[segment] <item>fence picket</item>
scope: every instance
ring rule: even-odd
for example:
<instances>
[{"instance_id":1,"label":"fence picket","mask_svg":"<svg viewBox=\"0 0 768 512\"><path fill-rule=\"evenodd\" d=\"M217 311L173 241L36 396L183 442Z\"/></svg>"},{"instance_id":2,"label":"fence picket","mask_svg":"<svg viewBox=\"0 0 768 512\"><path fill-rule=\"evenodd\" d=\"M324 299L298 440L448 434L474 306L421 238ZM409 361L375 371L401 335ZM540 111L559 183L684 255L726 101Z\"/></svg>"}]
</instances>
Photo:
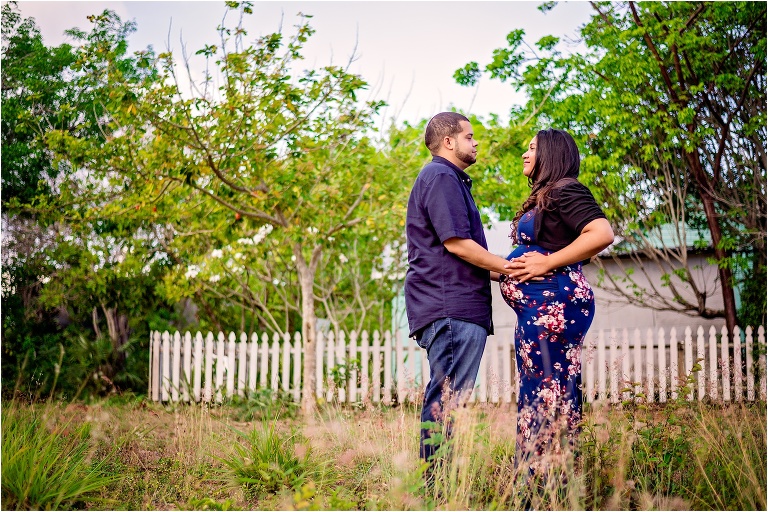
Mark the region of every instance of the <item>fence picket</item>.
<instances>
[{"instance_id":1,"label":"fence picket","mask_svg":"<svg viewBox=\"0 0 768 512\"><path fill-rule=\"evenodd\" d=\"M216 380L215 384L216 394L216 402L222 402L222 388L224 384L225 372L227 363L225 357L225 342L224 335L221 331L218 335L216 349L217 347L216 356Z\"/></svg>"},{"instance_id":2,"label":"fence picket","mask_svg":"<svg viewBox=\"0 0 768 512\"><path fill-rule=\"evenodd\" d=\"M361 334L361 345L360 356L361 362L360 366L361 370L360 381L360 387L361 401L364 405L370 403L369 368L370 355L369 334L367 330L363 330Z\"/></svg>"},{"instance_id":3,"label":"fence picket","mask_svg":"<svg viewBox=\"0 0 768 512\"><path fill-rule=\"evenodd\" d=\"M346 356L346 338L344 330L337 333L336 348L336 365L339 371L344 371L342 375L347 376L348 372ZM345 379L338 378L339 385L338 392L338 401L342 403L346 402L346 386Z\"/></svg>"},{"instance_id":4,"label":"fence picket","mask_svg":"<svg viewBox=\"0 0 768 512\"><path fill-rule=\"evenodd\" d=\"M605 401L607 397L606 387L606 372L607 374L605 347L604 331L600 330L598 336L598 344L597 349L598 361L597 365L598 379L598 392L599 400Z\"/></svg>"},{"instance_id":5,"label":"fence picket","mask_svg":"<svg viewBox=\"0 0 768 512\"><path fill-rule=\"evenodd\" d=\"M291 365L290 361L292 349L292 345L289 332L283 333L282 348L282 360L280 386L282 392L286 394L289 392L290 370Z\"/></svg>"},{"instance_id":6,"label":"fence picket","mask_svg":"<svg viewBox=\"0 0 768 512\"><path fill-rule=\"evenodd\" d=\"M203 353L203 339L201 331L197 331L195 336L194 351L194 369L193 397L196 402L201 400L202 370L205 366L202 355Z\"/></svg>"},{"instance_id":7,"label":"fence picket","mask_svg":"<svg viewBox=\"0 0 768 512\"><path fill-rule=\"evenodd\" d=\"M182 400L185 402L190 402L190 397L189 389L191 382L191 360L192 346L191 333L187 331L184 336L183 347L183 362L182 385Z\"/></svg>"},{"instance_id":8,"label":"fence picket","mask_svg":"<svg viewBox=\"0 0 768 512\"><path fill-rule=\"evenodd\" d=\"M262 333L260 349L260 366L259 385L261 389L267 389L267 383L269 363L269 338L267 333Z\"/></svg>"},{"instance_id":9,"label":"fence picket","mask_svg":"<svg viewBox=\"0 0 768 512\"><path fill-rule=\"evenodd\" d=\"M676 329L670 329L668 337L664 329L648 330L644 340L636 328L631 342L628 329L600 331L584 342L582 360L587 401L603 400L613 403L630 398L628 386L635 388L638 400L645 391L645 402L666 402L670 396L675 400L679 391L678 374L688 375L691 386L686 392L687 400L702 400L705 395L714 400L764 400L766 395L765 327L734 328L731 339L727 328L697 328L695 343L691 327L685 328L684 340L680 341ZM149 355L150 369L148 391L153 401L221 401L234 395L243 396L250 391L263 388L286 393L297 403L301 398L303 345L301 334L254 333L250 335L230 333L206 334L151 332ZM348 403L392 403L396 392L398 401L415 401L429 378L429 365L425 352L412 343L406 344L396 332L364 331L317 333L317 396ZM485 403L510 403L517 384L513 338L507 335L489 339L482 357L472 400ZM682 350L685 360L683 368L679 368L678 355Z\"/></svg>"},{"instance_id":10,"label":"fence picket","mask_svg":"<svg viewBox=\"0 0 768 512\"><path fill-rule=\"evenodd\" d=\"M237 379L237 395L242 397L246 395L245 389L246 385L247 351L247 336L245 333L241 333L240 337L240 341L238 345L238 366Z\"/></svg>"},{"instance_id":11,"label":"fence picket","mask_svg":"<svg viewBox=\"0 0 768 512\"><path fill-rule=\"evenodd\" d=\"M646 395L645 402L648 403L654 402L655 385L654 378L654 347L653 330L649 328L646 333Z\"/></svg>"},{"instance_id":12,"label":"fence picket","mask_svg":"<svg viewBox=\"0 0 768 512\"><path fill-rule=\"evenodd\" d=\"M152 341L151 360L151 374L150 379L151 396L153 401L160 401L160 382L162 381L161 366L161 335L159 331L153 333Z\"/></svg>"},{"instance_id":13,"label":"fence picket","mask_svg":"<svg viewBox=\"0 0 768 512\"><path fill-rule=\"evenodd\" d=\"M325 347L325 336L324 331L318 330L316 344L316 372L315 376L316 392L316 397L320 398L324 396L324 384L325 378L323 371L323 358Z\"/></svg>"},{"instance_id":14,"label":"fence picket","mask_svg":"<svg viewBox=\"0 0 768 512\"><path fill-rule=\"evenodd\" d=\"M697 375L697 382L698 386L697 391L697 397L700 402L703 398L705 393L705 385L706 367L704 353L704 330L701 325L697 330L697 341L696 364L699 364L700 369Z\"/></svg>"},{"instance_id":15,"label":"fence picket","mask_svg":"<svg viewBox=\"0 0 768 512\"><path fill-rule=\"evenodd\" d=\"M754 401L754 378L753 355L753 334L751 326L747 326L745 330L746 335L745 338L746 366L746 376L747 396L747 400Z\"/></svg>"},{"instance_id":16,"label":"fence picket","mask_svg":"<svg viewBox=\"0 0 768 512\"><path fill-rule=\"evenodd\" d=\"M236 366L235 359L237 347L236 346L236 336L234 332L230 332L226 346L226 358L227 363L225 368L226 382L226 396L233 396L235 389L235 382Z\"/></svg>"},{"instance_id":17,"label":"fence picket","mask_svg":"<svg viewBox=\"0 0 768 512\"><path fill-rule=\"evenodd\" d=\"M213 356L214 340L213 335L210 331L207 335L205 347L206 351L205 372L205 379L203 400L206 402L210 402L212 397L213 380Z\"/></svg>"},{"instance_id":18,"label":"fence picket","mask_svg":"<svg viewBox=\"0 0 768 512\"><path fill-rule=\"evenodd\" d=\"M170 381L171 377L170 368L170 336L167 330L162 333L162 352L161 356L162 368L162 376L161 381L162 397L163 401L168 401L170 393Z\"/></svg>"},{"instance_id":19,"label":"fence picket","mask_svg":"<svg viewBox=\"0 0 768 512\"><path fill-rule=\"evenodd\" d=\"M664 403L667 401L667 376L666 353L665 331L661 327L659 330L658 352L659 378L659 402Z\"/></svg>"},{"instance_id":20,"label":"fence picket","mask_svg":"<svg viewBox=\"0 0 768 512\"><path fill-rule=\"evenodd\" d=\"M741 336L739 327L735 327L733 332L734 370L733 374L734 386L734 397L735 401L742 401L743 397L742 363L741 350Z\"/></svg>"},{"instance_id":21,"label":"fence picket","mask_svg":"<svg viewBox=\"0 0 768 512\"><path fill-rule=\"evenodd\" d=\"M258 359L259 345L258 343L259 339L257 333L252 333L249 348L250 356L248 368L248 391L253 393L257 388L257 377Z\"/></svg>"},{"instance_id":22,"label":"fence picket","mask_svg":"<svg viewBox=\"0 0 768 512\"><path fill-rule=\"evenodd\" d=\"M384 404L389 405L392 403L392 343L390 331L386 331L384 335L384 345L383 349L384 355L384 389L383 393L384 399Z\"/></svg>"},{"instance_id":23,"label":"fence picket","mask_svg":"<svg viewBox=\"0 0 768 512\"><path fill-rule=\"evenodd\" d=\"M678 397L678 392L677 394L679 374L678 351L677 330L673 327L670 331L670 380L671 398L675 401Z\"/></svg>"},{"instance_id":24,"label":"fence picket","mask_svg":"<svg viewBox=\"0 0 768 512\"><path fill-rule=\"evenodd\" d=\"M709 344L709 397L714 400L716 400L718 396L717 354L717 332L714 326L710 327Z\"/></svg>"},{"instance_id":25,"label":"fence picket","mask_svg":"<svg viewBox=\"0 0 768 512\"><path fill-rule=\"evenodd\" d=\"M766 386L767 382L766 377L766 343L765 330L763 326L759 326L758 331L758 348L759 358L760 380L760 390L759 392L760 400L766 401Z\"/></svg>"},{"instance_id":26,"label":"fence picket","mask_svg":"<svg viewBox=\"0 0 768 512\"><path fill-rule=\"evenodd\" d=\"M372 357L373 361L372 366L372 399L374 403L379 403L381 400L381 371L382 371L381 367L382 359L380 334L378 331L374 331L373 336L373 344Z\"/></svg>"},{"instance_id":27,"label":"fence picket","mask_svg":"<svg viewBox=\"0 0 768 512\"><path fill-rule=\"evenodd\" d=\"M690 386L689 380L693 367L692 342L692 332L690 327L686 327L684 345L684 351L685 363L684 367L686 383L689 387L689 391L687 398L689 401L693 400L694 393L692 384Z\"/></svg>"},{"instance_id":28,"label":"fence picket","mask_svg":"<svg viewBox=\"0 0 768 512\"><path fill-rule=\"evenodd\" d=\"M619 381L620 365L618 349L618 341L615 328L612 328L610 332L610 362L609 366L610 370L610 399L611 403L619 403Z\"/></svg>"},{"instance_id":29,"label":"fence picket","mask_svg":"<svg viewBox=\"0 0 768 512\"><path fill-rule=\"evenodd\" d=\"M730 381L731 379L730 374L729 339L727 327L723 325L721 332L721 354L720 369L722 373L723 401L731 401Z\"/></svg>"},{"instance_id":30,"label":"fence picket","mask_svg":"<svg viewBox=\"0 0 768 512\"><path fill-rule=\"evenodd\" d=\"M357 388L358 372L356 368L357 350L357 332L351 330L348 348L348 361L349 361L347 374L348 380L348 403L354 403L357 401Z\"/></svg>"},{"instance_id":31,"label":"fence picket","mask_svg":"<svg viewBox=\"0 0 768 512\"><path fill-rule=\"evenodd\" d=\"M301 383L302 361L303 346L300 332L296 332L294 336L293 354L293 381L292 383L293 391L292 395L295 402L299 402L301 397Z\"/></svg>"},{"instance_id":32,"label":"fence picket","mask_svg":"<svg viewBox=\"0 0 768 512\"><path fill-rule=\"evenodd\" d=\"M279 369L279 355L280 357L279 337L278 333L274 333L272 343L271 350L270 387L274 395L277 395L279 388L279 377L278 373Z\"/></svg>"}]
</instances>

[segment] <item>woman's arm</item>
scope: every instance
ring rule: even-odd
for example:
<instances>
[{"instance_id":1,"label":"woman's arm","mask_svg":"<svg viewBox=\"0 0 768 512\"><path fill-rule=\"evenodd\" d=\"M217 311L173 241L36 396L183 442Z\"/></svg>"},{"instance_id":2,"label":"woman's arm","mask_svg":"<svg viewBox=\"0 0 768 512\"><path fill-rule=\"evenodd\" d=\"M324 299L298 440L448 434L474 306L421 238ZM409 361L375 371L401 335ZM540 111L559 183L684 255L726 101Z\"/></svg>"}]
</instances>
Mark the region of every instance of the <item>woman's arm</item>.
<instances>
[{"instance_id":1,"label":"woman's arm","mask_svg":"<svg viewBox=\"0 0 768 512\"><path fill-rule=\"evenodd\" d=\"M588 223L583 229L578 237L570 244L564 248L549 255L545 255L535 252L529 252L518 258L514 259L505 265L506 273L519 282L523 282L543 275L557 268L585 260L590 258L609 246L614 240L613 230L605 218L598 218Z\"/></svg>"}]
</instances>

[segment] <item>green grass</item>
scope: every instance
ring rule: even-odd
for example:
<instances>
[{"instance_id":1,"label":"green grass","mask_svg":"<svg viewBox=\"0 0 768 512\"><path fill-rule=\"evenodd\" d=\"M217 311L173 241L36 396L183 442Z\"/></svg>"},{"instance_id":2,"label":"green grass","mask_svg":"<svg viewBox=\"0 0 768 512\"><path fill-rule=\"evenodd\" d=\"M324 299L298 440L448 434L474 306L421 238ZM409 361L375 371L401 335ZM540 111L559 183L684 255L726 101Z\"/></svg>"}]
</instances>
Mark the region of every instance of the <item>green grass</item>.
<instances>
[{"instance_id":1,"label":"green grass","mask_svg":"<svg viewBox=\"0 0 768 512\"><path fill-rule=\"evenodd\" d=\"M330 403L310 418L295 417L274 401L253 399L220 406L195 405L163 406L135 398L85 406L47 407L12 404L3 408L3 508L89 508L127 510L427 510L438 509L485 510L520 509L529 505L538 510L766 510L766 403L748 404L675 403L646 407L634 405L586 407L578 458L567 454L551 463L549 479L533 484L516 473L514 465L516 415L514 408L479 404L455 411L454 436L447 445L450 453L438 468L435 488L425 489L418 454L419 411L417 407L344 407Z\"/></svg>"},{"instance_id":2,"label":"green grass","mask_svg":"<svg viewBox=\"0 0 768 512\"><path fill-rule=\"evenodd\" d=\"M100 497L99 492L109 485L116 482L119 477L104 472L109 456L102 458L94 457L93 431L89 423L79 423L72 420L59 420L56 409L52 406L26 407L13 403L3 406L2 415L2 509L30 510L69 509L82 506L86 503L97 503L101 506L109 505L106 497Z\"/></svg>"}]
</instances>

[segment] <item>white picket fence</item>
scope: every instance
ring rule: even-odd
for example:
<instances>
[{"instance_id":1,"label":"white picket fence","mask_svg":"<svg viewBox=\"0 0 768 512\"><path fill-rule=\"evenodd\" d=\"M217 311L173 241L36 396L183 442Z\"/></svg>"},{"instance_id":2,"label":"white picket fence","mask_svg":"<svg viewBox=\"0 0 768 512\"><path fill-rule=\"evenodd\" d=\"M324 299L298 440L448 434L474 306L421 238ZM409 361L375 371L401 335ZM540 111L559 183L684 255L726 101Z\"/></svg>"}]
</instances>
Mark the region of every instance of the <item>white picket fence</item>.
<instances>
[{"instance_id":1,"label":"white picket fence","mask_svg":"<svg viewBox=\"0 0 768 512\"><path fill-rule=\"evenodd\" d=\"M687 326L681 334L674 328L668 332L648 330L643 338L640 330L605 330L590 334L582 352L582 375L586 401L626 401L665 402L683 390L682 398L733 401L766 399L766 343L764 327L759 326L755 340L752 328L736 329L731 337L724 326L721 330L711 327L707 336L701 326L695 332ZM300 333L290 336L246 334L212 335L151 332L149 361L149 394L154 401L219 401L236 395L245 396L249 390L269 389L275 392L282 391L296 401L300 401L303 347ZM398 333L361 332L317 334L316 396L331 401L363 403L421 402L424 384L422 376L430 374L426 354L411 340L402 340ZM513 338L509 336L489 336L472 401L512 404L518 390Z\"/></svg>"}]
</instances>

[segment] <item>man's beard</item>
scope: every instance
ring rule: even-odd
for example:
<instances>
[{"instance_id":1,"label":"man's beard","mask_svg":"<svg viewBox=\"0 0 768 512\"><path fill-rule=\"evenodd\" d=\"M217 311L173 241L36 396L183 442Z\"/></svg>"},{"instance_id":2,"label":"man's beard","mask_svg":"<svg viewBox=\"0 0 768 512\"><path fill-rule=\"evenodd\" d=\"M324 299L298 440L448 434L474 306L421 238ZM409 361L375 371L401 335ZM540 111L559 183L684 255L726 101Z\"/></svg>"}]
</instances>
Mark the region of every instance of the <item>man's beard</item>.
<instances>
[{"instance_id":1,"label":"man's beard","mask_svg":"<svg viewBox=\"0 0 768 512\"><path fill-rule=\"evenodd\" d=\"M456 158L469 166L476 162L476 157L469 153L465 153L457 148L455 154Z\"/></svg>"}]
</instances>

